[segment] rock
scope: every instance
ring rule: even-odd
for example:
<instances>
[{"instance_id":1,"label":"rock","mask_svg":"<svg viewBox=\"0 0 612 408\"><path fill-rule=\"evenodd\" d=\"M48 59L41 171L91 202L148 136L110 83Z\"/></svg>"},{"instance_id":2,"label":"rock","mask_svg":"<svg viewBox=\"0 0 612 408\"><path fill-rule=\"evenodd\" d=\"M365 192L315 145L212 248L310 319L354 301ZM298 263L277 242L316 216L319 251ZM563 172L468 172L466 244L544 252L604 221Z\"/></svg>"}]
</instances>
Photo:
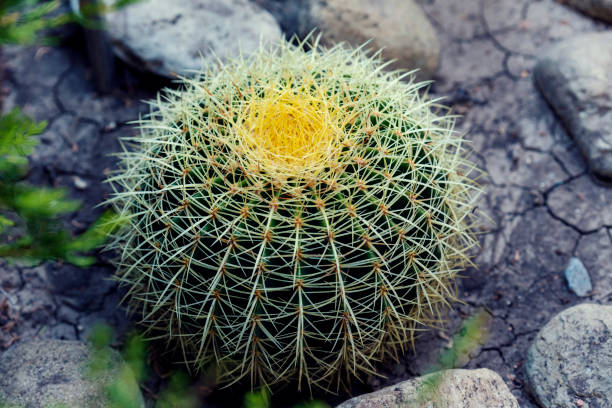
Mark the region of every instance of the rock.
<instances>
[{"instance_id":1,"label":"rock","mask_svg":"<svg viewBox=\"0 0 612 408\"><path fill-rule=\"evenodd\" d=\"M549 193L547 199L547 205L555 217L560 219L567 224L572 226L586 234L594 232L602 228L612 224L612 208L610 204L612 201L612 188L606 188L592 177L585 175L558 185Z\"/></svg>"},{"instance_id":2,"label":"rock","mask_svg":"<svg viewBox=\"0 0 612 408\"><path fill-rule=\"evenodd\" d=\"M579 258L572 257L564 273L570 289L578 296L583 297L588 295L592 290L592 286L589 274L585 267Z\"/></svg>"},{"instance_id":3,"label":"rock","mask_svg":"<svg viewBox=\"0 0 612 408\"><path fill-rule=\"evenodd\" d=\"M519 408L517 401L498 374L486 368L473 370L455 369L438 372L415 378L390 386L369 394L365 394L351 399L340 404L337 408L369 408L410 407L452 408L458 407L467 408L495 407L500 408Z\"/></svg>"},{"instance_id":4,"label":"rock","mask_svg":"<svg viewBox=\"0 0 612 408\"><path fill-rule=\"evenodd\" d=\"M589 272L590 277L594 291L590 295L590 299L605 300L609 303L612 299L612 263L609 262L612 257L612 229L607 230L604 227L597 232L580 236L575 252L576 256L583 260L585 267Z\"/></svg>"},{"instance_id":5,"label":"rock","mask_svg":"<svg viewBox=\"0 0 612 408\"><path fill-rule=\"evenodd\" d=\"M547 51L537 64L534 73L535 79L539 87L577 143L593 171L604 177L612 177L612 94L612 32L585 34L560 42Z\"/></svg>"},{"instance_id":6,"label":"rock","mask_svg":"<svg viewBox=\"0 0 612 408\"><path fill-rule=\"evenodd\" d=\"M60 340L36 340L17 344L0 356L0 406L25 406L32 408L57 406L76 407L106 407L110 405L105 388L120 377L123 386L127 385L138 406L144 407L144 402L136 381L130 371L120 370L122 359L116 351L110 350L110 368L94 374L87 371L87 363L92 359L92 354L87 346L81 342Z\"/></svg>"},{"instance_id":7,"label":"rock","mask_svg":"<svg viewBox=\"0 0 612 408\"><path fill-rule=\"evenodd\" d=\"M589 304L582 304L565 310L554 317L541 329L529 349L526 364L526 373L533 394L543 407L571 407L578 406L578 400L583 400L584 407L595 408L612 407L612 306Z\"/></svg>"},{"instance_id":8,"label":"rock","mask_svg":"<svg viewBox=\"0 0 612 408\"><path fill-rule=\"evenodd\" d=\"M581 11L582 12L596 18L612 22L612 0L562 0L562 2Z\"/></svg>"},{"instance_id":9,"label":"rock","mask_svg":"<svg viewBox=\"0 0 612 408\"><path fill-rule=\"evenodd\" d=\"M89 184L88 182L80 177L76 176L74 176L73 179L74 185L77 189L82 190L84 190L88 188Z\"/></svg>"},{"instance_id":10,"label":"rock","mask_svg":"<svg viewBox=\"0 0 612 408\"><path fill-rule=\"evenodd\" d=\"M397 60L390 67L412 70L420 68L419 79L427 79L433 77L439 65L440 47L435 30L419 6L412 0L379 0L374 7L370 0L290 0L283 2L272 0L255 0L274 12L289 35L296 34L303 38L315 29L321 33L322 45L331 46L339 42L346 42L354 46L359 46L372 39L367 47L375 51L384 48L382 54L384 58Z\"/></svg>"},{"instance_id":11,"label":"rock","mask_svg":"<svg viewBox=\"0 0 612 408\"><path fill-rule=\"evenodd\" d=\"M238 55L241 50L247 54L257 49L262 41L277 42L281 37L281 31L278 24L270 13L247 0L185 0L174 2L169 6L168 0L144 0L109 14L107 18L108 31L118 56L139 68L144 68L162 76L173 77L173 73L188 75L190 70L200 70L203 64L202 55L207 63L214 63L217 57L223 59ZM111 2L117 0L105 0Z\"/></svg>"}]
</instances>

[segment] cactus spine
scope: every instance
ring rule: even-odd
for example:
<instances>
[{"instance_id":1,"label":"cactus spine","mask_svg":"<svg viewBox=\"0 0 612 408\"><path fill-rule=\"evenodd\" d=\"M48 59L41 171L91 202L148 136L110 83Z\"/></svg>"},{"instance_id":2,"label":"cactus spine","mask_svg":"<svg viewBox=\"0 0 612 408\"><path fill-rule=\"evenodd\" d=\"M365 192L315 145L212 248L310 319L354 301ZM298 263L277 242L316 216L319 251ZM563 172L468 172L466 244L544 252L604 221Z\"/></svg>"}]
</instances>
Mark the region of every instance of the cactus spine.
<instances>
[{"instance_id":1,"label":"cactus spine","mask_svg":"<svg viewBox=\"0 0 612 408\"><path fill-rule=\"evenodd\" d=\"M468 175L475 169L466 158L462 138L453 131L453 117L433 114L436 103L418 94L425 85L413 82L411 74L386 73L379 59L338 46L324 51L315 42L310 50L284 42L245 58L236 59L184 81L184 90L168 90L153 103L150 116L140 121L141 135L126 141L121 170L109 179L116 190L111 202L130 222L111 246L121 252L117 276L127 287L129 303L152 334L178 344L188 363L199 367L213 362L223 368L223 379L232 382L248 377L255 385L297 379L300 385L335 387L354 376L375 371L375 361L403 350L420 328L438 323L441 309L455 299L454 276L469 260L467 252L475 243L470 227L477 187Z\"/></svg>"}]
</instances>

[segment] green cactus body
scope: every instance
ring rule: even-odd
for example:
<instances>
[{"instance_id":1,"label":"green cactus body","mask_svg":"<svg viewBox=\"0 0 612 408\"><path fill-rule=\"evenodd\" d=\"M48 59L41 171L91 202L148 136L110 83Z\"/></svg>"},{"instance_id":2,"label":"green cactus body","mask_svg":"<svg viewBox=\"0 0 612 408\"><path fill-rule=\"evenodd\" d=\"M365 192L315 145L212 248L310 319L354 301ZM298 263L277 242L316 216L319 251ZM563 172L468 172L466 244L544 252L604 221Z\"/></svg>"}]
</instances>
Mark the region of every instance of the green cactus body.
<instances>
[{"instance_id":1,"label":"green cactus body","mask_svg":"<svg viewBox=\"0 0 612 408\"><path fill-rule=\"evenodd\" d=\"M121 251L117 277L127 286L129 304L142 315L142 323L157 337L171 340L183 350L186 361L198 367L214 362L222 367L223 379L232 382L248 376L254 385L296 379L302 384L333 387L356 375L375 372L375 361L403 350L418 329L438 323L441 309L455 298L454 277L468 260L467 250L476 243L470 227L477 187L468 175L475 167L466 159L462 139L453 132L453 118L432 113L436 103L418 95L425 84L413 83L410 75L383 72L379 59L339 47L323 51L315 43L310 51L284 43L248 58L235 60L185 81L183 91L168 91L154 103L150 116L140 122L142 133L122 155L122 170L110 179L117 190L110 202L132 222L116 238L113 247Z\"/></svg>"}]
</instances>

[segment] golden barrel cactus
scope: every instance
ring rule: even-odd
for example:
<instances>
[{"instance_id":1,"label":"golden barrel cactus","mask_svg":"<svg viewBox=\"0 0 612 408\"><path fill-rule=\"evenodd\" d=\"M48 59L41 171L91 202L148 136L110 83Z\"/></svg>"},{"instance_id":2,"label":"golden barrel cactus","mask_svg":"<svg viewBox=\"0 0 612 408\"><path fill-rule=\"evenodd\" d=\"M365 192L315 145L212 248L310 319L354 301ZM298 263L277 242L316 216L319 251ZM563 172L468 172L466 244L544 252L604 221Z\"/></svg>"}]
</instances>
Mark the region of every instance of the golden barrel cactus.
<instances>
[{"instance_id":1,"label":"golden barrel cactus","mask_svg":"<svg viewBox=\"0 0 612 408\"><path fill-rule=\"evenodd\" d=\"M274 47L263 47L252 56L221 63L183 82L182 90L168 90L153 103L150 116L140 121L141 135L127 141L119 172L109 178L116 191L110 201L129 221L110 246L120 252L117 277L127 288L127 301L153 336L167 340L179 348L189 364L199 367L212 363L221 367L222 379L230 383L248 377L253 384L270 384L293 379L300 385L334 387L359 374L375 372L375 362L388 354L394 355L410 343L416 331L439 321L440 309L455 298L454 277L468 260L468 249L475 245L471 217L478 188L470 176L475 167L467 160L463 139L453 131L453 119L420 93L426 84L413 82L411 73L385 72L381 60L362 51L336 47L324 50L315 43L295 46L283 41Z\"/></svg>"}]
</instances>

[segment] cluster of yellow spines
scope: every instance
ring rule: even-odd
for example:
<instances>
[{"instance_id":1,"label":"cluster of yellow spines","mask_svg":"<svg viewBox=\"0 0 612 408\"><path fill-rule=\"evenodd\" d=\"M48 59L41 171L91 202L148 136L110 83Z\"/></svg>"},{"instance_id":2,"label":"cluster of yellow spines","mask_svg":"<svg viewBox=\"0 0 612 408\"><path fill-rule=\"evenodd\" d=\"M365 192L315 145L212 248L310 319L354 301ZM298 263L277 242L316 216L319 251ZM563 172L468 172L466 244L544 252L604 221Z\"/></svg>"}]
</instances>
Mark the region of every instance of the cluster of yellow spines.
<instances>
[{"instance_id":1,"label":"cluster of yellow spines","mask_svg":"<svg viewBox=\"0 0 612 408\"><path fill-rule=\"evenodd\" d=\"M140 122L142 133L122 154L122 169L110 179L117 190L110 202L131 222L117 237L112 247L121 250L118 277L127 286L129 302L153 334L177 343L190 365L218 364L227 382L249 377L253 384L297 380L300 385L332 387L355 375L374 372L376 360L403 349L421 325L436 324L440 309L455 298L454 277L468 260L467 251L475 244L470 223L477 187L470 176L475 167L467 160L462 138L453 131L453 118L435 114L436 104L419 93L426 84L414 83L410 74L388 73L377 58L340 46L325 50L312 43L309 51L282 41L278 46L263 48L249 58L235 59L184 81L184 90L169 90L153 104L151 115Z\"/></svg>"},{"instance_id":2,"label":"cluster of yellow spines","mask_svg":"<svg viewBox=\"0 0 612 408\"><path fill-rule=\"evenodd\" d=\"M305 84L303 80L295 89L290 85L268 84L261 97L247 94L244 98L250 102L240 110L244 117L237 122L242 124L237 129L237 142L242 146L242 150L251 157L246 158L251 163L259 163L269 174L290 176L306 172L312 175L330 163L338 160L342 135L341 122L344 118L339 117L341 110L336 101L328 100L325 89L319 89L311 79ZM308 88L314 87L314 91Z\"/></svg>"}]
</instances>

